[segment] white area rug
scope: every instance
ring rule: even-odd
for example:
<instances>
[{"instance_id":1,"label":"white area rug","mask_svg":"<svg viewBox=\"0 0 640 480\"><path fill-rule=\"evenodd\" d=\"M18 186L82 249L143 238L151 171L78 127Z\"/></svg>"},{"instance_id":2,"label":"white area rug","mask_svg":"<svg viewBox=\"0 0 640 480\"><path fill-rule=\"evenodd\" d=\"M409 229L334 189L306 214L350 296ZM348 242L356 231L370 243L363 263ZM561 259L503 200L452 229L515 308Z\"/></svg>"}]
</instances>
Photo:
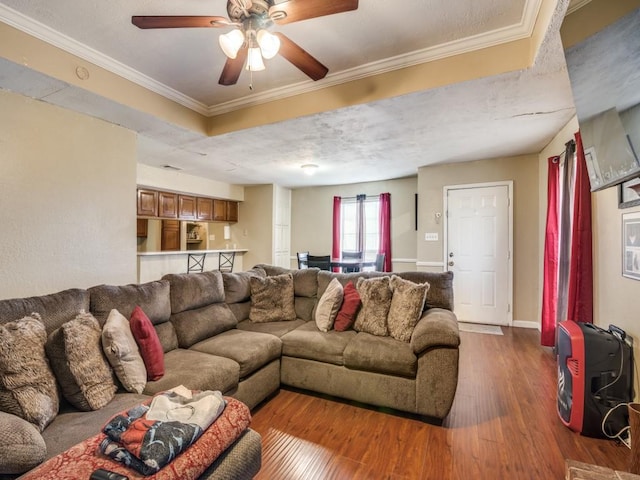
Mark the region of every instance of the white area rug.
<instances>
[{"instance_id":1,"label":"white area rug","mask_svg":"<svg viewBox=\"0 0 640 480\"><path fill-rule=\"evenodd\" d=\"M483 334L500 335L504 335L500 326L488 325L459 322L459 330L464 332L479 333Z\"/></svg>"}]
</instances>

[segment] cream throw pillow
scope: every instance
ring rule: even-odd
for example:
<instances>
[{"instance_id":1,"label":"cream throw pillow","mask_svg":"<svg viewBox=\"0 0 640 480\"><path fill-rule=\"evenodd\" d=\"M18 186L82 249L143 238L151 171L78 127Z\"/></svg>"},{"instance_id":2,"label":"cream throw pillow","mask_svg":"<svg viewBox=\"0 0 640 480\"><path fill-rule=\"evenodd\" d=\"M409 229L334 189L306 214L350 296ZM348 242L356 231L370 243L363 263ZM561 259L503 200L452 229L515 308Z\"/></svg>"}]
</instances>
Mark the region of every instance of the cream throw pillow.
<instances>
[{"instance_id":1,"label":"cream throw pillow","mask_svg":"<svg viewBox=\"0 0 640 480\"><path fill-rule=\"evenodd\" d=\"M343 301L344 288L337 278L333 278L318 302L315 314L315 319L318 329L324 332L327 332L332 329L335 320Z\"/></svg>"},{"instance_id":2,"label":"cream throw pillow","mask_svg":"<svg viewBox=\"0 0 640 480\"><path fill-rule=\"evenodd\" d=\"M430 287L429 283L415 283L401 278L393 274L390 283L393 294L387 321L390 336L400 341L409 342L415 326L420 318L424 307L427 293Z\"/></svg>"},{"instance_id":3,"label":"cream throw pillow","mask_svg":"<svg viewBox=\"0 0 640 480\"><path fill-rule=\"evenodd\" d=\"M141 394L146 385L147 372L136 342L131 331L129 320L116 309L112 309L103 327L101 337L103 350L117 377L124 388L129 392Z\"/></svg>"}]
</instances>

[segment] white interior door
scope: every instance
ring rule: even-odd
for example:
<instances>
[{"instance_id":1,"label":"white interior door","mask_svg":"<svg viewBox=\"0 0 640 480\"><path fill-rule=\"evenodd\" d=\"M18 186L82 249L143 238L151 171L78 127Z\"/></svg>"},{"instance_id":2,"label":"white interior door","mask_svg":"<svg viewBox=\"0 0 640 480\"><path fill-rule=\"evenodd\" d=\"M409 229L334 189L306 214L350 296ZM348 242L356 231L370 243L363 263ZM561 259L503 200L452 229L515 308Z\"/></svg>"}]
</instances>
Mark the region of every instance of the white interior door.
<instances>
[{"instance_id":1,"label":"white interior door","mask_svg":"<svg viewBox=\"0 0 640 480\"><path fill-rule=\"evenodd\" d=\"M499 325L512 325L511 300L511 270L510 183L501 185L458 187L446 189L447 224L446 229L447 238L445 249L447 270L454 271L454 292L455 312L459 321Z\"/></svg>"}]
</instances>

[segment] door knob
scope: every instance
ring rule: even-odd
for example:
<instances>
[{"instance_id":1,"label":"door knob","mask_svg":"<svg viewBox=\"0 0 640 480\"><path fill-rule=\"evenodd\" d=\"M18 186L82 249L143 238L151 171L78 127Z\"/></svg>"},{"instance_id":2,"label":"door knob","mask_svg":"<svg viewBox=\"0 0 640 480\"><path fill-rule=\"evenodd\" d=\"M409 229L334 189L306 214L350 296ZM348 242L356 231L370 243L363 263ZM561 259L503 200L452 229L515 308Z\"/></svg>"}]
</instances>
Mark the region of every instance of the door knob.
<instances>
[{"instance_id":1,"label":"door knob","mask_svg":"<svg viewBox=\"0 0 640 480\"><path fill-rule=\"evenodd\" d=\"M454 266L454 262L453 261L449 261L448 264L450 266Z\"/></svg>"}]
</instances>

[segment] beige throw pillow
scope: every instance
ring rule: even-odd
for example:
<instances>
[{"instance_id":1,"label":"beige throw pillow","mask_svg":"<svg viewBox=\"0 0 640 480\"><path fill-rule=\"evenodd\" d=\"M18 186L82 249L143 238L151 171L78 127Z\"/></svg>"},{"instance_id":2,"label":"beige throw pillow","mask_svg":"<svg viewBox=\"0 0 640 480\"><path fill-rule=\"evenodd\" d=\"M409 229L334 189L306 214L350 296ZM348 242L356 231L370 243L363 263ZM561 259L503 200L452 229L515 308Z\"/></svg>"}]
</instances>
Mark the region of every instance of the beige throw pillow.
<instances>
[{"instance_id":1,"label":"beige throw pillow","mask_svg":"<svg viewBox=\"0 0 640 480\"><path fill-rule=\"evenodd\" d=\"M354 326L354 330L368 333L379 336L388 336L387 317L391 305L392 295L389 276L366 278L359 278L356 287L361 298L362 302L362 306L357 315Z\"/></svg>"},{"instance_id":2,"label":"beige throw pillow","mask_svg":"<svg viewBox=\"0 0 640 480\"><path fill-rule=\"evenodd\" d=\"M343 287L337 278L333 278L318 302L315 314L315 319L318 329L324 332L327 332L332 329L335 319L342 304L344 291Z\"/></svg>"},{"instance_id":3,"label":"beige throw pillow","mask_svg":"<svg viewBox=\"0 0 640 480\"><path fill-rule=\"evenodd\" d=\"M101 348L101 329L96 319L89 313L82 312L73 320L67 322L50 334L46 344L46 351L57 379L61 387L62 393L66 400L78 409L85 411L100 409L110 402L114 395L116 390L111 370Z\"/></svg>"},{"instance_id":4,"label":"beige throw pillow","mask_svg":"<svg viewBox=\"0 0 640 480\"><path fill-rule=\"evenodd\" d=\"M36 312L19 320L0 325L0 410L17 416L33 424L41 431L54 419L58 412L59 402L55 378L47 360L44 347L47 337L44 325Z\"/></svg>"},{"instance_id":5,"label":"beige throw pillow","mask_svg":"<svg viewBox=\"0 0 640 480\"><path fill-rule=\"evenodd\" d=\"M424 307L427 293L430 287L429 283L415 283L401 278L395 275L391 276L390 284L393 294L390 308L388 316L388 322L389 334L394 338L401 341L409 342L415 326L420 318Z\"/></svg>"},{"instance_id":6,"label":"beige throw pillow","mask_svg":"<svg viewBox=\"0 0 640 480\"><path fill-rule=\"evenodd\" d=\"M103 350L110 364L123 387L129 392L141 394L146 385L147 372L136 342L131 331L129 320L116 309L112 309L103 327L101 337Z\"/></svg>"},{"instance_id":7,"label":"beige throw pillow","mask_svg":"<svg viewBox=\"0 0 640 480\"><path fill-rule=\"evenodd\" d=\"M291 273L281 274L282 275L271 276L263 278L259 277L250 277L251 295L251 307L249 317L252 322L260 323L278 321L288 321L297 319L294 302L294 290L293 277Z\"/></svg>"}]
</instances>

